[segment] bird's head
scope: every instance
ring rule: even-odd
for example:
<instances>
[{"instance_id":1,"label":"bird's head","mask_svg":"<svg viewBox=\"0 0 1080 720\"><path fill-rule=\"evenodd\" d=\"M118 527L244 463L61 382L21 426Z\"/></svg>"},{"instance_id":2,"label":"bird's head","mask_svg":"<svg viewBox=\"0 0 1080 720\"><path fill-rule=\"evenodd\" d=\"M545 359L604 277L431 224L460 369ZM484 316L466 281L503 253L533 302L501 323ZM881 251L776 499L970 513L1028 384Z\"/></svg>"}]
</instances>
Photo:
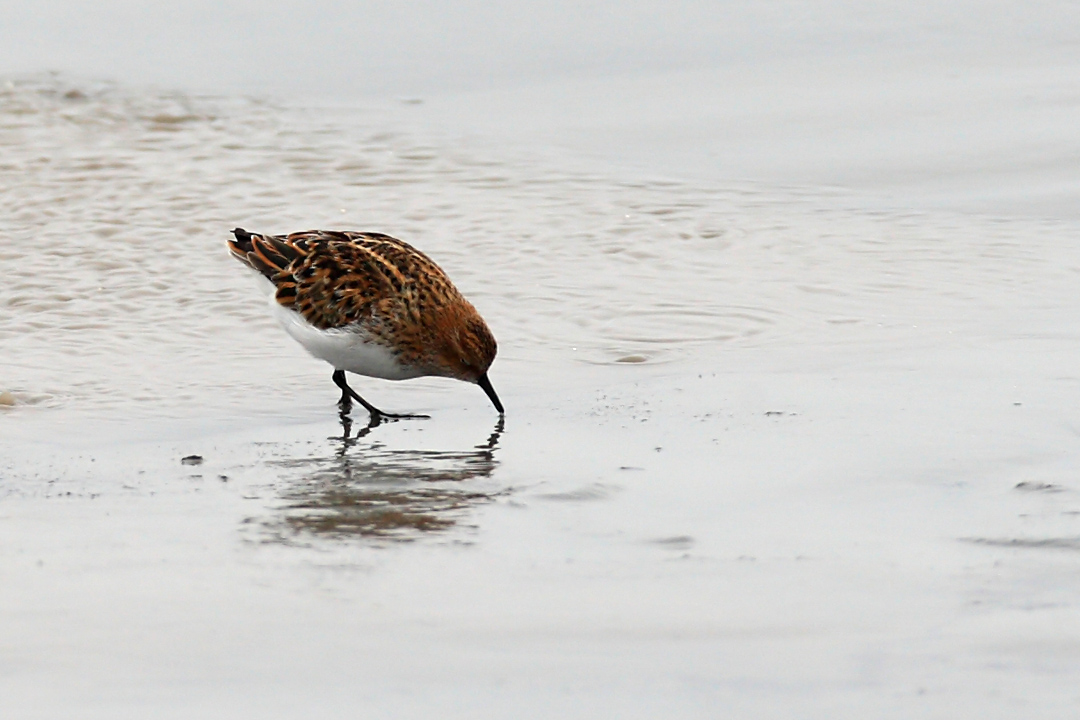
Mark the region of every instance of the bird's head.
<instances>
[{"instance_id":1,"label":"bird's head","mask_svg":"<svg viewBox=\"0 0 1080 720\"><path fill-rule=\"evenodd\" d=\"M449 376L480 385L499 412L503 413L503 407L488 379L487 372L494 360L497 352L497 342L485 322L475 310L469 307L463 317L459 317L448 332L443 333L445 340L441 359Z\"/></svg>"}]
</instances>

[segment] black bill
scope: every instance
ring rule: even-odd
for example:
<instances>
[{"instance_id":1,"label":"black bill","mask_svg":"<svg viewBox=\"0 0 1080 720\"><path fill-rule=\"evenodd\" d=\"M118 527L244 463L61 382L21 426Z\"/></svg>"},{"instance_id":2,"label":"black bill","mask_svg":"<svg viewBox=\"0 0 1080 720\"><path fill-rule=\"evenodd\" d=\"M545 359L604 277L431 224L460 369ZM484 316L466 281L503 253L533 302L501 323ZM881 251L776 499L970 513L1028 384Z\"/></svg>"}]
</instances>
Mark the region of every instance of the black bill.
<instances>
[{"instance_id":1,"label":"black bill","mask_svg":"<svg viewBox=\"0 0 1080 720\"><path fill-rule=\"evenodd\" d=\"M477 383L485 392L492 402L494 406L500 414L504 414L504 409L499 399L486 374L486 373L478 379Z\"/></svg>"}]
</instances>

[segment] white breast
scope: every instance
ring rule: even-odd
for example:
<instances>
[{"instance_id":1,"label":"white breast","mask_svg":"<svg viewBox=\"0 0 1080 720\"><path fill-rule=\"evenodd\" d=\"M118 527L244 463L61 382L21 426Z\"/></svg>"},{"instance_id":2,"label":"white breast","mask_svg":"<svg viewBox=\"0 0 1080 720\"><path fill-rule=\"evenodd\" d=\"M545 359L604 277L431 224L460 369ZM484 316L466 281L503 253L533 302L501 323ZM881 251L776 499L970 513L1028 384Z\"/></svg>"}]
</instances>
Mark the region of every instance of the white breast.
<instances>
[{"instance_id":1,"label":"white breast","mask_svg":"<svg viewBox=\"0 0 1080 720\"><path fill-rule=\"evenodd\" d=\"M288 334L303 346L313 356L329 363L337 370L343 370L362 375L392 380L402 380L423 376L422 372L400 363L392 352L383 344L373 341L369 335L357 330L323 330L313 327L296 312L281 305L271 298L272 312Z\"/></svg>"}]
</instances>

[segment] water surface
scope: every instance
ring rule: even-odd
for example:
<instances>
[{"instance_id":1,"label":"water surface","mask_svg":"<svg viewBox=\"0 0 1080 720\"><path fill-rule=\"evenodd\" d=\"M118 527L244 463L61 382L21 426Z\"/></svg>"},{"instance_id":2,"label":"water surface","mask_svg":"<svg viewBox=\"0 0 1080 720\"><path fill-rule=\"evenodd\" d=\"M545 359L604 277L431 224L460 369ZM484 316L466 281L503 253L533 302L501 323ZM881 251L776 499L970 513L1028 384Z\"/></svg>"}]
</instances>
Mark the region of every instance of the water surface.
<instances>
[{"instance_id":1,"label":"water surface","mask_svg":"<svg viewBox=\"0 0 1080 720\"><path fill-rule=\"evenodd\" d=\"M78 711L87 716L288 716L301 707L339 714L362 706L381 716L497 714L572 717L712 717L720 706L746 717L808 707L832 717L871 707L874 715L904 717L912 707L930 707L941 716L1000 716L1002 698L1058 717L1076 705L1075 539L1080 532L1075 475L1078 228L1074 220L880 208L834 188L664 177L542 148L473 141L433 125L425 103L388 101L349 108L155 91L61 75L6 77L0 87L0 242L6 279L0 292L0 387L15 403L0 408L0 613L10 653L0 664L0 684L25 717ZM397 384L357 378L356 388L380 407L430 413L431 421L342 424L328 367L308 357L270 321L263 296L223 244L234 226L274 233L317 227L387 231L433 256L488 320L501 345L491 376L508 410L500 422L479 389L439 379Z\"/></svg>"}]
</instances>

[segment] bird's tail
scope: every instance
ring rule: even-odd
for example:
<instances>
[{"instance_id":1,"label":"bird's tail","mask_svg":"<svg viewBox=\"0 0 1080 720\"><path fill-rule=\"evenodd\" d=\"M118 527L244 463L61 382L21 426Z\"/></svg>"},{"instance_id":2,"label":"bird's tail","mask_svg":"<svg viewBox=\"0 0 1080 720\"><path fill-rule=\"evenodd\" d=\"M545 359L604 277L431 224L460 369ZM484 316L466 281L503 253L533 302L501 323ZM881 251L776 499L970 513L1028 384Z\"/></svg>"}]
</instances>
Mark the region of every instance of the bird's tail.
<instances>
[{"instance_id":1,"label":"bird's tail","mask_svg":"<svg viewBox=\"0 0 1080 720\"><path fill-rule=\"evenodd\" d=\"M229 249L233 256L270 279L282 272L298 258L307 255L302 249L289 242L287 238L251 233L238 227L232 231L236 239L227 241Z\"/></svg>"}]
</instances>

